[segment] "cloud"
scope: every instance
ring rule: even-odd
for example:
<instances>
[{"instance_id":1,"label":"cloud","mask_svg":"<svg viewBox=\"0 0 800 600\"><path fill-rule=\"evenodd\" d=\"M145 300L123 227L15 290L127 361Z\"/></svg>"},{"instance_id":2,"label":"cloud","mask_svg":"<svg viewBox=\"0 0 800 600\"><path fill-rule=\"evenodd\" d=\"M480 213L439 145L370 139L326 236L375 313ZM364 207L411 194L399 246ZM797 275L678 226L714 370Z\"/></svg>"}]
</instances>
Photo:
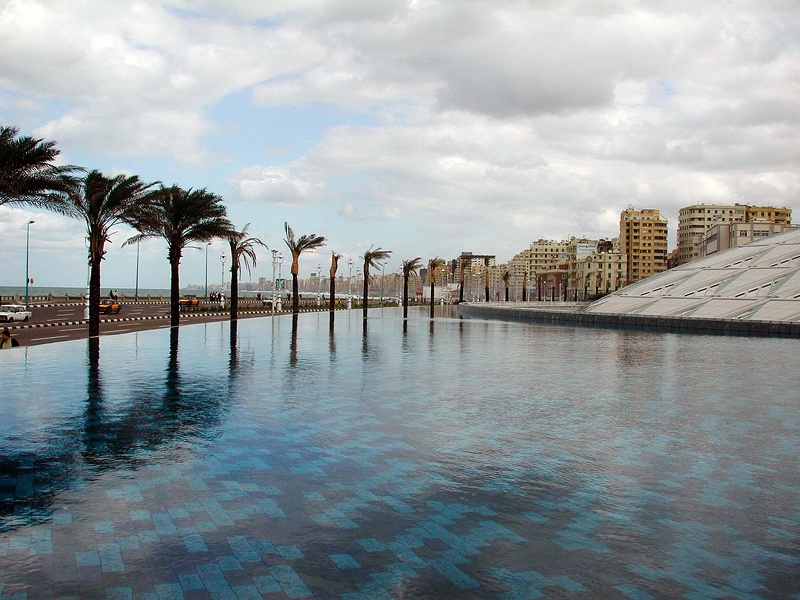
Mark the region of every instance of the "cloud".
<instances>
[{"instance_id":1,"label":"cloud","mask_svg":"<svg viewBox=\"0 0 800 600\"><path fill-rule=\"evenodd\" d=\"M241 170L229 180L230 185L234 188L242 199L253 202L284 205L311 204L321 201L324 191L322 184L295 177L289 169L274 169L258 166L253 166Z\"/></svg>"},{"instance_id":2,"label":"cloud","mask_svg":"<svg viewBox=\"0 0 800 600\"><path fill-rule=\"evenodd\" d=\"M616 236L620 211L628 205L660 209L674 228L679 207L700 202L754 202L797 207L800 184L800 11L788 0L767 3L578 1L458 0L289 0L261 1L170 0L129 3L11 0L0 4L0 116L44 137L56 139L66 158L79 154L95 161L92 167L133 169L140 156L167 182L180 175L187 187L208 186L231 198L231 210L257 220L262 213L280 211L351 248L351 239L372 240L403 253L453 256L465 249L511 257L536 239L581 235Z\"/></svg>"}]
</instances>

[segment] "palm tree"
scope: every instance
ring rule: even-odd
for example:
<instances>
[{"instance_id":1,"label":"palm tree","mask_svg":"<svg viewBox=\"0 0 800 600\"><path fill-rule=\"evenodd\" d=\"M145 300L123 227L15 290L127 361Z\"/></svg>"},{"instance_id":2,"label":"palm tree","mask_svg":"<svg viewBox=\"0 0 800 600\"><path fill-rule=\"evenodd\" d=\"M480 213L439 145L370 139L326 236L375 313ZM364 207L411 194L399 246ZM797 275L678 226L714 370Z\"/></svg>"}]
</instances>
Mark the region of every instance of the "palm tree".
<instances>
[{"instance_id":1,"label":"palm tree","mask_svg":"<svg viewBox=\"0 0 800 600\"><path fill-rule=\"evenodd\" d=\"M463 303L464 299L465 276L466 262L462 256L460 263L460 274L459 297L459 303Z\"/></svg>"},{"instance_id":2,"label":"palm tree","mask_svg":"<svg viewBox=\"0 0 800 600\"><path fill-rule=\"evenodd\" d=\"M404 260L402 263L403 287L403 297L402 301L403 307L403 318L407 320L408 304L408 297L409 279L412 274L417 275L418 270L421 266L421 257L417 257L409 260Z\"/></svg>"},{"instance_id":3,"label":"palm tree","mask_svg":"<svg viewBox=\"0 0 800 600\"><path fill-rule=\"evenodd\" d=\"M244 266L250 273L251 265L255 268L257 261L256 250L256 246L268 247L260 239L248 236L247 231L250 224L248 222L241 231L233 231L228 234L227 238L230 246L231 262L231 296L230 317L232 321L238 320L238 283L241 267Z\"/></svg>"},{"instance_id":4,"label":"palm tree","mask_svg":"<svg viewBox=\"0 0 800 600\"><path fill-rule=\"evenodd\" d=\"M336 276L338 268L338 262L342 255L332 251L331 267L329 273L329 283L330 287L329 296L329 308L331 315L335 309L335 298Z\"/></svg>"},{"instance_id":5,"label":"palm tree","mask_svg":"<svg viewBox=\"0 0 800 600\"><path fill-rule=\"evenodd\" d=\"M293 280L292 285L292 310L293 314L299 314L299 288L298 284L299 264L299 258L302 253L308 250L313 250L323 245L325 241L325 237L314 234L306 235L296 238L292 229L285 221L285 230L286 236L285 241L292 255L292 261L291 272Z\"/></svg>"},{"instance_id":6,"label":"palm tree","mask_svg":"<svg viewBox=\"0 0 800 600\"><path fill-rule=\"evenodd\" d=\"M505 287L505 302L509 302L509 288L511 276L511 272L507 269L502 272L501 278L504 283Z\"/></svg>"},{"instance_id":7,"label":"palm tree","mask_svg":"<svg viewBox=\"0 0 800 600\"><path fill-rule=\"evenodd\" d=\"M430 293L430 318L434 318L434 300L435 278L438 270L447 263L442 257L436 257L429 260L428 267L429 271Z\"/></svg>"},{"instance_id":8,"label":"palm tree","mask_svg":"<svg viewBox=\"0 0 800 600\"><path fill-rule=\"evenodd\" d=\"M0 205L25 203L49 209L52 201L47 195L51 193L65 193L74 188L79 180L72 174L83 169L75 166L56 166L51 163L61 153L55 147L56 142L26 137L17 137L18 129L10 126L0 126Z\"/></svg>"},{"instance_id":9,"label":"palm tree","mask_svg":"<svg viewBox=\"0 0 800 600\"><path fill-rule=\"evenodd\" d=\"M100 322L101 264L105 254L105 246L113 233L112 228L121 223L131 223L135 212L148 203L153 193L150 189L154 184L145 184L136 176L119 175L112 178L106 177L96 170L92 170L81 179L73 181L69 189L60 194L51 196L50 204L45 206L60 213L84 221L89 245L88 259L90 267L89 296L89 337L99 336Z\"/></svg>"},{"instance_id":10,"label":"palm tree","mask_svg":"<svg viewBox=\"0 0 800 600\"><path fill-rule=\"evenodd\" d=\"M364 253L364 273L363 296L364 300L363 309L363 319L366 320L368 311L368 289L370 277L369 272L371 266L376 268L379 266L378 262L388 259L392 252L379 247L373 250L371 246L370 249Z\"/></svg>"},{"instance_id":11,"label":"palm tree","mask_svg":"<svg viewBox=\"0 0 800 600\"><path fill-rule=\"evenodd\" d=\"M129 238L124 244L129 245L150 238L162 238L166 241L171 272L170 290L171 316L171 327L178 327L180 319L180 301L179 267L184 247L193 242L205 243L217 238L227 238L235 229L228 219L226 209L222 204L222 198L204 189L194 190L185 190L176 185L167 188L162 185L147 205L137 213L131 223L139 233Z\"/></svg>"}]
</instances>

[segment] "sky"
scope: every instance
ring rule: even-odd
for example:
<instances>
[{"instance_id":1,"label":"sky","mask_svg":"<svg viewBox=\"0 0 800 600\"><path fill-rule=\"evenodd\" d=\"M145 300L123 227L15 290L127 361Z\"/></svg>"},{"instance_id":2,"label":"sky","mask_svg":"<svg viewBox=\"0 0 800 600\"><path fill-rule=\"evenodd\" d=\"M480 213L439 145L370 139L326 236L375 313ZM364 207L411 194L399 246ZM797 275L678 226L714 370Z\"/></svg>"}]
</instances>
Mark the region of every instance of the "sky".
<instances>
[{"instance_id":1,"label":"sky","mask_svg":"<svg viewBox=\"0 0 800 600\"><path fill-rule=\"evenodd\" d=\"M670 223L670 249L676 245L678 208L694 204L762 204L800 209L800 4L794 0L220 0L0 0L0 124L18 126L21 134L57 141L61 163L221 194L232 222L286 255L283 227L287 221L298 235L315 233L328 239L323 249L301 256L300 277L328 268L332 251L344 255L340 275L371 246L393 251L385 272L397 270L403 259L455 258L464 251L495 255L501 264L539 239L617 237L620 212L629 206L659 209ZM85 225L39 209L0 207L0 285L24 285L26 255L35 287L80 286L86 282ZM132 231L121 225L112 239L102 270L103 289L134 287L137 247L122 246ZM216 284L223 276L221 240L206 248L186 249L181 268L181 284ZM139 288L168 288L169 271L164 244L156 239L139 245ZM243 281L272 277L271 253L261 250L256 268Z\"/></svg>"}]
</instances>

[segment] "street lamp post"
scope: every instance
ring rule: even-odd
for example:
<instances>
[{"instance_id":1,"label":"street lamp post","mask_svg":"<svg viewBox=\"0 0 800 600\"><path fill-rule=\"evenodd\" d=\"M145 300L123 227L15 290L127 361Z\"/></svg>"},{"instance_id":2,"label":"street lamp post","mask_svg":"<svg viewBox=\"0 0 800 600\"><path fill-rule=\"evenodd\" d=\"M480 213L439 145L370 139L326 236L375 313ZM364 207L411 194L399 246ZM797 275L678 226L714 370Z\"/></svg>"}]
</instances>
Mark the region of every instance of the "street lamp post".
<instances>
[{"instance_id":1,"label":"street lamp post","mask_svg":"<svg viewBox=\"0 0 800 600\"><path fill-rule=\"evenodd\" d=\"M272 291L272 304L271 311L274 316L275 311L276 301L276 287L277 283L276 281L277 259L279 252L275 249L271 249L272 257L273 275L272 284L273 282Z\"/></svg>"},{"instance_id":2,"label":"street lamp post","mask_svg":"<svg viewBox=\"0 0 800 600\"><path fill-rule=\"evenodd\" d=\"M139 279L139 268L140 246L140 241L137 240L136 266L135 281L135 301L139 302L138 301Z\"/></svg>"},{"instance_id":3,"label":"street lamp post","mask_svg":"<svg viewBox=\"0 0 800 600\"><path fill-rule=\"evenodd\" d=\"M385 263L381 263L381 292L380 297L381 307L383 308L384 285L384 283Z\"/></svg>"},{"instance_id":4,"label":"street lamp post","mask_svg":"<svg viewBox=\"0 0 800 600\"><path fill-rule=\"evenodd\" d=\"M207 242L205 248L205 299L208 300L208 249L212 242Z\"/></svg>"},{"instance_id":5,"label":"street lamp post","mask_svg":"<svg viewBox=\"0 0 800 600\"><path fill-rule=\"evenodd\" d=\"M279 253L277 258L278 266L278 278L281 282L283 284L281 268L284 258L282 253ZM279 312L282 311L282 296L283 286L278 294L277 301L277 309Z\"/></svg>"},{"instance_id":6,"label":"street lamp post","mask_svg":"<svg viewBox=\"0 0 800 600\"><path fill-rule=\"evenodd\" d=\"M29 221L27 224L26 241L26 275L25 298L25 306L26 310L28 309L29 299L29 284L30 280L29 273L29 245L30 229L30 225L35 223L34 219Z\"/></svg>"},{"instance_id":7,"label":"street lamp post","mask_svg":"<svg viewBox=\"0 0 800 600\"><path fill-rule=\"evenodd\" d=\"M317 276L318 280L317 301L317 306L321 306L321 264L318 264Z\"/></svg>"},{"instance_id":8,"label":"street lamp post","mask_svg":"<svg viewBox=\"0 0 800 600\"><path fill-rule=\"evenodd\" d=\"M224 252L220 255L221 267L221 287L220 302L223 303L224 301L224 285L225 281L224 276L224 270L225 264L227 257Z\"/></svg>"},{"instance_id":9,"label":"street lamp post","mask_svg":"<svg viewBox=\"0 0 800 600\"><path fill-rule=\"evenodd\" d=\"M352 275L353 261L351 257L348 262L349 267L348 290L348 294L347 309L350 310L352 309Z\"/></svg>"}]
</instances>

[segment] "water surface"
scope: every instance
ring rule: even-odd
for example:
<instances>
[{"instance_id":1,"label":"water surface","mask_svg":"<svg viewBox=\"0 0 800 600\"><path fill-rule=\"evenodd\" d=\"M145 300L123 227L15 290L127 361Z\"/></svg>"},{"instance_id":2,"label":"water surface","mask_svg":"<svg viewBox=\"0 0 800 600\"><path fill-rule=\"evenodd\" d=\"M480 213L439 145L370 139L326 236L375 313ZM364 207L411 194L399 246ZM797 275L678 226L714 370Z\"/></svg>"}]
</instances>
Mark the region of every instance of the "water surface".
<instances>
[{"instance_id":1,"label":"water surface","mask_svg":"<svg viewBox=\"0 0 800 600\"><path fill-rule=\"evenodd\" d=\"M359 313L338 313L333 329L326 314L244 320L232 331L230 323L212 323L104 337L93 347L83 340L20 349L0 355L5 390L0 423L0 597L6 598L482 598L589 597L620 598L786 598L800 593L800 415L797 342L543 326L438 317L431 323L420 309L405 325L395 309L373 310L365 332Z\"/></svg>"}]
</instances>

